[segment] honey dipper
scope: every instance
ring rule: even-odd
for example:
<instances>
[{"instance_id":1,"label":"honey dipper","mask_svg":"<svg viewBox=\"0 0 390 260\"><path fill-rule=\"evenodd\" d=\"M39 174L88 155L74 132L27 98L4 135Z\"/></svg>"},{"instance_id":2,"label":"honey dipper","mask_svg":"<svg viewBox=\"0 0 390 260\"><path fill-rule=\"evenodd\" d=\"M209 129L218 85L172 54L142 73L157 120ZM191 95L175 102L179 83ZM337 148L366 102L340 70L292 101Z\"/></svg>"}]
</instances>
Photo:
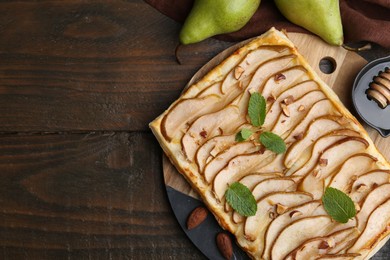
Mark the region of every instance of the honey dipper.
<instances>
[{"instance_id":1,"label":"honey dipper","mask_svg":"<svg viewBox=\"0 0 390 260\"><path fill-rule=\"evenodd\" d=\"M387 67L372 79L374 80L369 84L369 88L366 92L367 96L370 100L374 100L378 105L379 107L383 109L387 107L390 103L390 68Z\"/></svg>"}]
</instances>

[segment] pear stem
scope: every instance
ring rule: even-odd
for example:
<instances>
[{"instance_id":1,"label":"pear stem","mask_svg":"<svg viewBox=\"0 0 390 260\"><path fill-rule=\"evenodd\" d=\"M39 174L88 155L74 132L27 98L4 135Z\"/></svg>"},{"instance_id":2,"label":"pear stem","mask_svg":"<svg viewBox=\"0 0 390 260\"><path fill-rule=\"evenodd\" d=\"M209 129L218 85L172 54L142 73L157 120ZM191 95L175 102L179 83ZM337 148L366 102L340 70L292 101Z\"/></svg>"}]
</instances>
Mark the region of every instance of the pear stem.
<instances>
[{"instance_id":1,"label":"pear stem","mask_svg":"<svg viewBox=\"0 0 390 260\"><path fill-rule=\"evenodd\" d=\"M372 49L372 47L371 43L368 43L364 45L364 46L356 48L347 46L348 45L343 44L342 47L347 50L350 51L358 52L361 51L368 50Z\"/></svg>"}]
</instances>

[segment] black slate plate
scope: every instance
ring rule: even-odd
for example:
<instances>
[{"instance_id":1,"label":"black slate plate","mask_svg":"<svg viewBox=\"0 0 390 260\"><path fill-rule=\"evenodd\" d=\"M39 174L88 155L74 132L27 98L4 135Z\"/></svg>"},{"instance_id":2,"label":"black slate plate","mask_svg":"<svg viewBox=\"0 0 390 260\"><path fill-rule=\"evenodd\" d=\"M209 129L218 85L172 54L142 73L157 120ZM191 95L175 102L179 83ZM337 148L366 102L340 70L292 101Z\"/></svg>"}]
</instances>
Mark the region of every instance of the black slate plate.
<instances>
[{"instance_id":1,"label":"black slate plate","mask_svg":"<svg viewBox=\"0 0 390 260\"><path fill-rule=\"evenodd\" d=\"M189 230L186 227L186 222L188 217L192 210L199 206L204 206L203 202L182 193L167 185L166 187L168 198L176 218L184 232L199 250L208 258L214 260L224 260L218 249L215 241L216 235L220 232L225 232L218 224L213 215L210 213L204 222L196 228ZM233 254L232 259L241 260L249 260L250 258L233 242ZM228 233L233 241L234 240L234 236Z\"/></svg>"}]
</instances>

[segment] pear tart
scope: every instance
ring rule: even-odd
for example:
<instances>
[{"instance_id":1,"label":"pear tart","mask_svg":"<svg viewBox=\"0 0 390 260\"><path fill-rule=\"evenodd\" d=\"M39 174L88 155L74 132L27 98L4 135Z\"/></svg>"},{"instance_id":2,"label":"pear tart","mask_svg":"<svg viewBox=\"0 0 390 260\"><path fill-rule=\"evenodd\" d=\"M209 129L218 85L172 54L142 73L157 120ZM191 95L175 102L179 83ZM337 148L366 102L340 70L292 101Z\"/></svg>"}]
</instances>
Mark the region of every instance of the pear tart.
<instances>
[{"instance_id":1,"label":"pear tart","mask_svg":"<svg viewBox=\"0 0 390 260\"><path fill-rule=\"evenodd\" d=\"M319 78L290 41L283 33L273 28L239 49L189 88L161 115L149 125L167 155L178 170L198 193L223 228L235 235L238 244L254 259L368 259L387 241L390 231L390 165L378 151L361 125L342 104L335 93ZM344 224L334 221L324 209L321 198L327 186L337 188L351 197L355 204L357 215ZM240 182L250 189L257 202L256 215L245 217L234 211L224 198L229 185L235 182ZM251 93L259 92L266 100L266 120L260 129L252 126L248 116L248 104ZM278 154L264 148L257 140L262 131L270 131L280 136L286 142L286 152ZM253 130L253 135L248 140L239 142L235 138L237 133L244 128Z\"/></svg>"}]
</instances>

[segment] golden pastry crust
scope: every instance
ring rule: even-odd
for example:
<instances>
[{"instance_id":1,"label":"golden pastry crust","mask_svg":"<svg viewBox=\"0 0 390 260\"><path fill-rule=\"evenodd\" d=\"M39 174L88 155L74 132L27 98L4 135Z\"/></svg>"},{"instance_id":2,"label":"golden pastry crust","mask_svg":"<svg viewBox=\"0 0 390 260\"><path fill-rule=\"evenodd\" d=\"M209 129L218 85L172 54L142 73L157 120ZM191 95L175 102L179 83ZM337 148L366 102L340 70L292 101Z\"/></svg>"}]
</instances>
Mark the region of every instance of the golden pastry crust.
<instances>
[{"instance_id":1,"label":"golden pastry crust","mask_svg":"<svg viewBox=\"0 0 390 260\"><path fill-rule=\"evenodd\" d=\"M351 175L369 188L363 195L354 190L354 182L344 187L338 187L345 171L342 166L353 161L368 161L364 167L386 178L390 165L378 151L364 129L350 112L346 109L332 89L321 80L298 52L291 41L282 33L272 28L266 33L254 39L236 51L196 83L192 85L162 114L149 125L170 160L201 197L222 227L236 236L238 244L254 259L271 259L287 257L289 252L305 242L304 236L325 237L343 228L357 228L356 219L350 221L344 227L340 224L329 224L329 230L317 232L308 229L307 233L282 249L273 249L288 232L288 226L298 225L300 221L310 220L328 223L330 218L324 213L321 205L317 205L317 209L304 213L302 219L288 220L285 215L304 204L320 200L324 187L334 185L357 198L356 203L364 207L364 199L378 186L389 182L388 176L384 183L372 183L369 176L358 178L365 173ZM259 91L267 100L267 118L262 130L272 130L285 139L288 149L286 154L278 155L266 150L251 140L240 143L236 142L234 136L243 127L251 128L246 113L248 97L252 91ZM249 175L262 175L256 185L265 180L271 183L267 192L263 189L256 190L258 205L268 210L276 210L272 214L245 218L232 211L226 204L223 196L228 184L235 181L245 182L243 178ZM336 254L346 253L361 254L355 259L365 259L371 256L388 240L389 229L379 230L372 239L362 226L355 238L362 246L354 245L352 240ZM272 222L284 223L280 231L269 230ZM266 204L265 200L283 201L274 205ZM374 208L367 216L377 217ZM256 226L260 219L265 224L260 228ZM283 211L276 211L278 205L282 206ZM390 213L386 213L387 221L389 225ZM324 255L332 250L321 250ZM286 252L283 256L275 251ZM339 152L340 156L334 156L334 152ZM286 185L287 189L281 190Z\"/></svg>"}]
</instances>

